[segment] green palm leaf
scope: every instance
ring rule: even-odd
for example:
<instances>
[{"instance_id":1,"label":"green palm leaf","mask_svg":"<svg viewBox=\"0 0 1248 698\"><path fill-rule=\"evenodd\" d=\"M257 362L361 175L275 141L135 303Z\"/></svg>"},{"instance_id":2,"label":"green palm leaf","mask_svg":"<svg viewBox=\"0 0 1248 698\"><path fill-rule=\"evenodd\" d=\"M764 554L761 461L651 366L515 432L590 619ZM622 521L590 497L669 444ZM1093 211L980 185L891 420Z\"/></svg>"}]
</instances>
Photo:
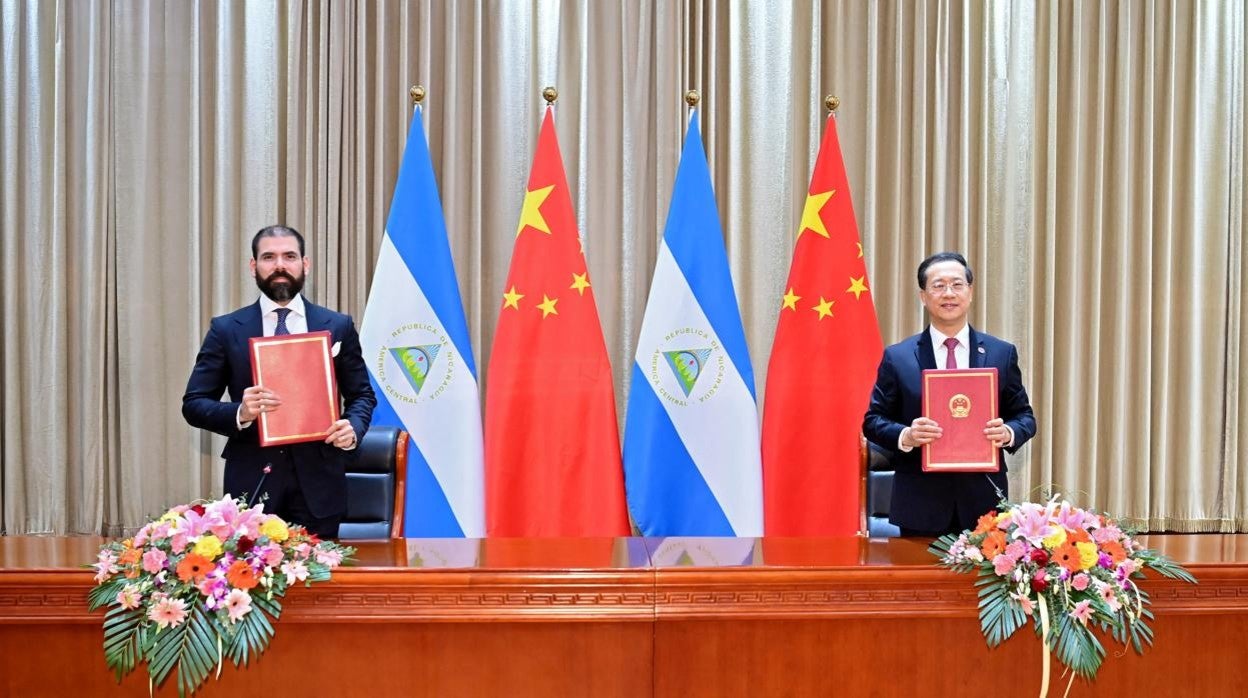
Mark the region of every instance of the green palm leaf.
<instances>
[{"instance_id":1,"label":"green palm leaf","mask_svg":"<svg viewBox=\"0 0 1248 698\"><path fill-rule=\"evenodd\" d=\"M225 652L236 666L247 666L252 655L257 656L265 650L275 633L273 626L269 620L269 616L276 618L280 611L280 602L266 599L261 595L254 595L252 599L252 610L235 624L234 631L227 644Z\"/></svg>"},{"instance_id":2,"label":"green palm leaf","mask_svg":"<svg viewBox=\"0 0 1248 698\"><path fill-rule=\"evenodd\" d=\"M178 670L179 696L192 693L203 683L217 662L217 652L216 631L201 606L197 604L191 607L185 622L178 626L160 630L156 635L149 661L149 673L155 685L161 685L175 666Z\"/></svg>"},{"instance_id":3,"label":"green palm leaf","mask_svg":"<svg viewBox=\"0 0 1248 698\"><path fill-rule=\"evenodd\" d=\"M117 595L125 585L125 581L124 577L119 577L99 585L93 587L88 596L88 611L94 611L105 606L115 603Z\"/></svg>"},{"instance_id":4,"label":"green palm leaf","mask_svg":"<svg viewBox=\"0 0 1248 698\"><path fill-rule=\"evenodd\" d=\"M1055 625L1056 635L1054 650L1060 662L1085 679L1093 679L1102 663L1105 655L1104 647L1089 629L1076 621L1063 611L1058 611Z\"/></svg>"},{"instance_id":5,"label":"green palm leaf","mask_svg":"<svg viewBox=\"0 0 1248 698\"><path fill-rule=\"evenodd\" d=\"M991 570L981 569L981 576L974 584L979 587L978 596L979 600L978 605L982 631L990 647L996 647L1010 637L1025 622L1026 617L1021 608L1010 597L1010 583L1006 578L998 577Z\"/></svg>"},{"instance_id":6,"label":"green palm leaf","mask_svg":"<svg viewBox=\"0 0 1248 698\"><path fill-rule=\"evenodd\" d=\"M128 610L118 606L107 611L103 628L104 632L104 648L106 663L113 670L118 682L135 668L140 653L143 615L138 609Z\"/></svg>"},{"instance_id":7,"label":"green palm leaf","mask_svg":"<svg viewBox=\"0 0 1248 698\"><path fill-rule=\"evenodd\" d=\"M1197 580L1189 571L1166 556L1148 551L1141 551L1148 554L1142 555L1146 566L1156 571L1163 576L1173 579L1177 579L1188 583L1197 584Z\"/></svg>"}]
</instances>

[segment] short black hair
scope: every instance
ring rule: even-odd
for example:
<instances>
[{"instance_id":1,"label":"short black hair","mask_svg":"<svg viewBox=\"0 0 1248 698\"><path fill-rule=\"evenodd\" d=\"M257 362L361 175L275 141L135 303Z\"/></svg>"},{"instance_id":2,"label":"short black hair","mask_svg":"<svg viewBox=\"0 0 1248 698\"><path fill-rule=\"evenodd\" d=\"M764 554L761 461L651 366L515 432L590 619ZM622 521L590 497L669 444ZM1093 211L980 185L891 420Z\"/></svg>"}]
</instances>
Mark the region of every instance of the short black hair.
<instances>
[{"instance_id":1,"label":"short black hair","mask_svg":"<svg viewBox=\"0 0 1248 698\"><path fill-rule=\"evenodd\" d=\"M966 281L968 285L973 285L973 273L966 260L960 253L946 251L944 252L939 252L928 257L921 262L917 271L917 279L920 290L926 290L926 277L927 269L932 265L938 263L952 261L960 263L965 269Z\"/></svg>"},{"instance_id":2,"label":"short black hair","mask_svg":"<svg viewBox=\"0 0 1248 698\"><path fill-rule=\"evenodd\" d=\"M284 237L282 236L294 237L297 241L301 258L305 256L305 245L303 236L294 228L282 225L272 225L263 228L258 231L253 238L251 245L253 260L258 256L258 244L261 239L271 237Z\"/></svg>"}]
</instances>

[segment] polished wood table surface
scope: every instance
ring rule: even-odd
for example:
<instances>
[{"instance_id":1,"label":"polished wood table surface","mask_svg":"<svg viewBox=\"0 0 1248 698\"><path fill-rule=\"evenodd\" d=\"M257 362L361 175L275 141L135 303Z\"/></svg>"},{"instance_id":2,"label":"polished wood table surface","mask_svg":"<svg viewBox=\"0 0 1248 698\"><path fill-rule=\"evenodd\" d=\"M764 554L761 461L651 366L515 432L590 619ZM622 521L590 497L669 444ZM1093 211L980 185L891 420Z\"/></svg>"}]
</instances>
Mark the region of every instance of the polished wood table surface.
<instances>
[{"instance_id":1,"label":"polished wood table surface","mask_svg":"<svg viewBox=\"0 0 1248 698\"><path fill-rule=\"evenodd\" d=\"M244 672L227 665L219 681L209 681L203 695L256 696L264 685L324 695L531 696L764 696L1021 695L1034 693L1040 679L1040 644L1027 628L991 652L979 634L973 578L936 568L923 540L801 539L623 538L619 539L394 540L359 543L356 564L336 571L332 582L290 591L270 651ZM1070 695L1091 696L1126 690L1158 695L1231 695L1248 680L1248 535L1153 535L1144 541L1188 565L1201 582L1195 586L1152 578L1146 588L1154 599L1156 642L1143 658L1107 644L1109 656L1095 685L1076 682ZM102 613L86 613L86 600L99 538L0 537L0 696L145 695L148 683L139 671L117 686L104 664L100 646Z\"/></svg>"}]
</instances>

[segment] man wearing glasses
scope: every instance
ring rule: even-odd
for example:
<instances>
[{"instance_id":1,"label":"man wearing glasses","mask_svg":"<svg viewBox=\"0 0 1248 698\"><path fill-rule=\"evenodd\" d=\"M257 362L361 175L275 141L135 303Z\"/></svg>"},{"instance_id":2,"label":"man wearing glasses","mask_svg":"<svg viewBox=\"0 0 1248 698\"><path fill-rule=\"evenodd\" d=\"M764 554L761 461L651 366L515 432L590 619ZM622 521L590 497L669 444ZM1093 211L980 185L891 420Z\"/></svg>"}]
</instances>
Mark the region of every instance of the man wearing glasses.
<instances>
[{"instance_id":1,"label":"man wearing glasses","mask_svg":"<svg viewBox=\"0 0 1248 698\"><path fill-rule=\"evenodd\" d=\"M1019 369L1017 351L1014 345L971 328L967 318L973 295L973 274L961 253L941 252L928 257L918 266L919 297L927 311L931 324L922 332L885 349L862 429L866 438L888 452L895 469L889 520L900 528L903 536L937 536L975 527L978 517L992 509L1008 490L1004 455L999 453L1000 469L997 473L923 473L921 466L921 446L940 439L943 431L937 421L921 416L922 398L921 378L923 369L996 367L998 371L998 417L984 424L984 437L1012 454L1035 434L1036 424Z\"/></svg>"}]
</instances>

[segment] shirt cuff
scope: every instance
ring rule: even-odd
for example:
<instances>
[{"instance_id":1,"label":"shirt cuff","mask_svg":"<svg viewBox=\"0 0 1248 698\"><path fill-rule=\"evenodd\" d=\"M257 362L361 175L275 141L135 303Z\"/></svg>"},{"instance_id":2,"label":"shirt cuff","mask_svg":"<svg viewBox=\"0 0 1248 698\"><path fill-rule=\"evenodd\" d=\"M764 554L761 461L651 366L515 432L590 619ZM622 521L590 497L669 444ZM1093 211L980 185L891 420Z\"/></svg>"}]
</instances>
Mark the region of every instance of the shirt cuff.
<instances>
[{"instance_id":1,"label":"shirt cuff","mask_svg":"<svg viewBox=\"0 0 1248 698\"><path fill-rule=\"evenodd\" d=\"M241 412L242 406L241 403L236 413L236 425L238 430L241 431L245 429L253 424L254 420L243 422L241 419Z\"/></svg>"},{"instance_id":2,"label":"shirt cuff","mask_svg":"<svg viewBox=\"0 0 1248 698\"><path fill-rule=\"evenodd\" d=\"M905 453L911 452L914 447L908 447L904 445L906 435L910 432L910 427L906 427L899 433L898 444L898 450Z\"/></svg>"},{"instance_id":3,"label":"shirt cuff","mask_svg":"<svg viewBox=\"0 0 1248 698\"><path fill-rule=\"evenodd\" d=\"M1008 425L1003 425L1007 431L1010 438L1004 448L1012 448L1014 444L1014 432L1012 428Z\"/></svg>"}]
</instances>

